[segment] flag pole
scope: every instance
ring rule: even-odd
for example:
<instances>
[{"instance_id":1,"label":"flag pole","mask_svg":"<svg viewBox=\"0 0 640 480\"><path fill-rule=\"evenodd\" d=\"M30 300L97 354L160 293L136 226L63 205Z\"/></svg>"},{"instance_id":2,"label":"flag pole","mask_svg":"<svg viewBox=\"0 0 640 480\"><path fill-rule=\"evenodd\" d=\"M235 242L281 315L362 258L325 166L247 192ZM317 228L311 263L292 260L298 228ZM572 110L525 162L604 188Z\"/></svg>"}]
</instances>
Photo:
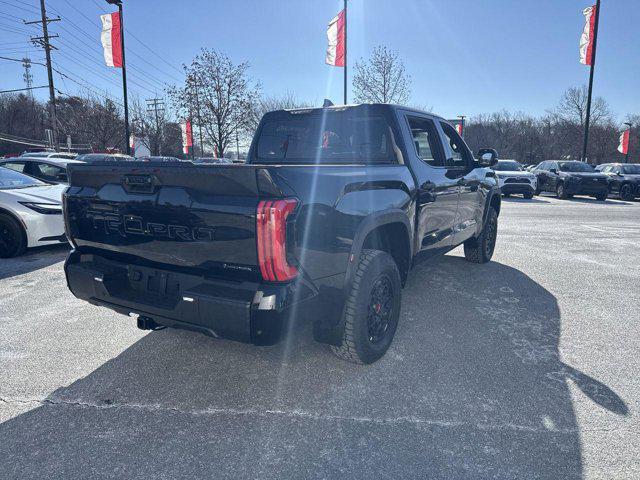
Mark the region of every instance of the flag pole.
<instances>
[{"instance_id":1,"label":"flag pole","mask_svg":"<svg viewBox=\"0 0 640 480\"><path fill-rule=\"evenodd\" d=\"M347 47L348 43L347 38L347 27L348 23L347 18L347 0L344 0L344 73L344 104L346 105L348 100L347 93L347 87L348 83L347 78Z\"/></svg>"},{"instance_id":2,"label":"flag pole","mask_svg":"<svg viewBox=\"0 0 640 480\"><path fill-rule=\"evenodd\" d=\"M600 10L600 0L596 0L596 15L594 25L593 40L592 55L590 69L590 73L588 91L585 125L583 147L581 160L586 163L587 160L587 152L589 132L592 95L592 91L596 56L597 42Z\"/></svg>"}]
</instances>

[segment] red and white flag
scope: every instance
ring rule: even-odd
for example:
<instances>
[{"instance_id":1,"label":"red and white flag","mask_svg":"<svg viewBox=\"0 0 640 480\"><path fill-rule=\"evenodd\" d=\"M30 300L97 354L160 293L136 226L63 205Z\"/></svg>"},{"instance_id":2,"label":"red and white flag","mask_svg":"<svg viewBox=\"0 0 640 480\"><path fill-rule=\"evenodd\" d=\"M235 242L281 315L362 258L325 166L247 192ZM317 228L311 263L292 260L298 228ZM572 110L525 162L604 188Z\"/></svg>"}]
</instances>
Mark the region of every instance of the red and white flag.
<instances>
[{"instance_id":1,"label":"red and white flag","mask_svg":"<svg viewBox=\"0 0 640 480\"><path fill-rule=\"evenodd\" d=\"M112 67L122 67L121 25L119 12L102 15L100 17L102 23L101 42L103 46L106 65Z\"/></svg>"},{"instance_id":2,"label":"red and white flag","mask_svg":"<svg viewBox=\"0 0 640 480\"><path fill-rule=\"evenodd\" d=\"M190 120L186 120L185 122L181 123L182 136L183 152L185 155L189 154L189 149L193 146L193 142L192 127Z\"/></svg>"},{"instance_id":3,"label":"red and white flag","mask_svg":"<svg viewBox=\"0 0 640 480\"><path fill-rule=\"evenodd\" d=\"M595 26L596 10L596 5L584 8L583 13L585 17L585 25L580 40L580 63L587 65L592 65L593 53L593 46Z\"/></svg>"},{"instance_id":4,"label":"red and white flag","mask_svg":"<svg viewBox=\"0 0 640 480\"><path fill-rule=\"evenodd\" d=\"M326 64L338 67L345 67L345 12L343 9L339 14L330 21L327 30L328 46L326 56Z\"/></svg>"},{"instance_id":5,"label":"red and white flag","mask_svg":"<svg viewBox=\"0 0 640 480\"><path fill-rule=\"evenodd\" d=\"M623 131L620 136L620 143L617 150L621 153L626 155L629 151L630 134L630 130L628 129L624 131Z\"/></svg>"}]
</instances>

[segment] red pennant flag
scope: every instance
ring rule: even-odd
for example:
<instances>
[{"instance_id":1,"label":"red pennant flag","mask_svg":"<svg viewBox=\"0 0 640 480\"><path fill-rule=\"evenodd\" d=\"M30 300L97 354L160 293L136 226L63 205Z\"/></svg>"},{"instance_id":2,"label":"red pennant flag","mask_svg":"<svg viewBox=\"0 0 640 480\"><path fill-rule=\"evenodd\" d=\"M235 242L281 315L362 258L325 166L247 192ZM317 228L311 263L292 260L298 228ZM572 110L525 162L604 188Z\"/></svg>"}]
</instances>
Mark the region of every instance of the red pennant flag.
<instances>
[{"instance_id":1,"label":"red pennant flag","mask_svg":"<svg viewBox=\"0 0 640 480\"><path fill-rule=\"evenodd\" d=\"M625 155L629 152L630 130L626 130L621 133L620 138L620 143L617 150L621 153Z\"/></svg>"},{"instance_id":2,"label":"red pennant flag","mask_svg":"<svg viewBox=\"0 0 640 480\"><path fill-rule=\"evenodd\" d=\"M181 123L182 137L183 151L186 156L189 152L189 148L193 146L193 142L192 127L190 120L186 120L185 122Z\"/></svg>"},{"instance_id":3,"label":"red pennant flag","mask_svg":"<svg viewBox=\"0 0 640 480\"><path fill-rule=\"evenodd\" d=\"M593 53L593 43L595 26L596 10L596 5L584 9L583 14L585 17L585 25L580 40L580 63L587 65L592 65Z\"/></svg>"},{"instance_id":4,"label":"red pennant flag","mask_svg":"<svg viewBox=\"0 0 640 480\"><path fill-rule=\"evenodd\" d=\"M102 24L101 42L103 46L106 65L112 67L122 67L121 25L119 13L115 12L116 13L106 14L100 16Z\"/></svg>"},{"instance_id":5,"label":"red pennant flag","mask_svg":"<svg viewBox=\"0 0 640 480\"><path fill-rule=\"evenodd\" d=\"M328 46L326 56L326 64L339 67L345 67L345 13L343 9L339 14L330 21L327 30Z\"/></svg>"}]
</instances>

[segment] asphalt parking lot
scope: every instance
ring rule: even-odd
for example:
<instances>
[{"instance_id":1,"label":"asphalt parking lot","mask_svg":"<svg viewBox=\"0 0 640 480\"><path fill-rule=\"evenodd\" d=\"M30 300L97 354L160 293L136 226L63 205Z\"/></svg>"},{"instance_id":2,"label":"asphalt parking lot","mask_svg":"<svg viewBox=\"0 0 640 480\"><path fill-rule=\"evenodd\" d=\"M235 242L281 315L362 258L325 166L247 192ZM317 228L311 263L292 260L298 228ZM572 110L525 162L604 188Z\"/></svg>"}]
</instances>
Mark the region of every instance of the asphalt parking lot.
<instances>
[{"instance_id":1,"label":"asphalt parking lot","mask_svg":"<svg viewBox=\"0 0 640 480\"><path fill-rule=\"evenodd\" d=\"M640 381L640 202L578 198L564 201L544 196L531 201L504 199L496 255L491 263L480 266L464 262L460 249L415 269L403 294L403 311L393 347L379 363L365 367L345 363L311 340L310 328L301 323L286 343L261 349L172 329L149 333L136 330L135 321L77 300L67 290L62 269L66 247L44 249L0 263L0 478L369 478L470 478L623 479L640 478Z\"/></svg>"}]
</instances>

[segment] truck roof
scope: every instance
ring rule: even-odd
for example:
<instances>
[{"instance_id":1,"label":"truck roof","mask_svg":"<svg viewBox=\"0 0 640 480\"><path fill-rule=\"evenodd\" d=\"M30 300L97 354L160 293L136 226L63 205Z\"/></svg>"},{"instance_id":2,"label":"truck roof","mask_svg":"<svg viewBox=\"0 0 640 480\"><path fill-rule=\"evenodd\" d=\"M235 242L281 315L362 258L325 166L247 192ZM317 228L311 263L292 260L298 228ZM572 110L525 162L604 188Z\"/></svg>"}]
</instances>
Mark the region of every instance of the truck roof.
<instances>
[{"instance_id":1,"label":"truck roof","mask_svg":"<svg viewBox=\"0 0 640 480\"><path fill-rule=\"evenodd\" d=\"M368 103L364 104L358 104L336 105L325 107L309 107L290 109L284 109L268 112L268 114L272 114L280 112L284 112L292 114L297 114L320 111L339 111L355 109L366 109L372 111L393 111L401 109L401 110L410 111L423 115L427 115L440 120L449 121L444 118L436 114L415 108L396 104L374 103Z\"/></svg>"}]
</instances>

